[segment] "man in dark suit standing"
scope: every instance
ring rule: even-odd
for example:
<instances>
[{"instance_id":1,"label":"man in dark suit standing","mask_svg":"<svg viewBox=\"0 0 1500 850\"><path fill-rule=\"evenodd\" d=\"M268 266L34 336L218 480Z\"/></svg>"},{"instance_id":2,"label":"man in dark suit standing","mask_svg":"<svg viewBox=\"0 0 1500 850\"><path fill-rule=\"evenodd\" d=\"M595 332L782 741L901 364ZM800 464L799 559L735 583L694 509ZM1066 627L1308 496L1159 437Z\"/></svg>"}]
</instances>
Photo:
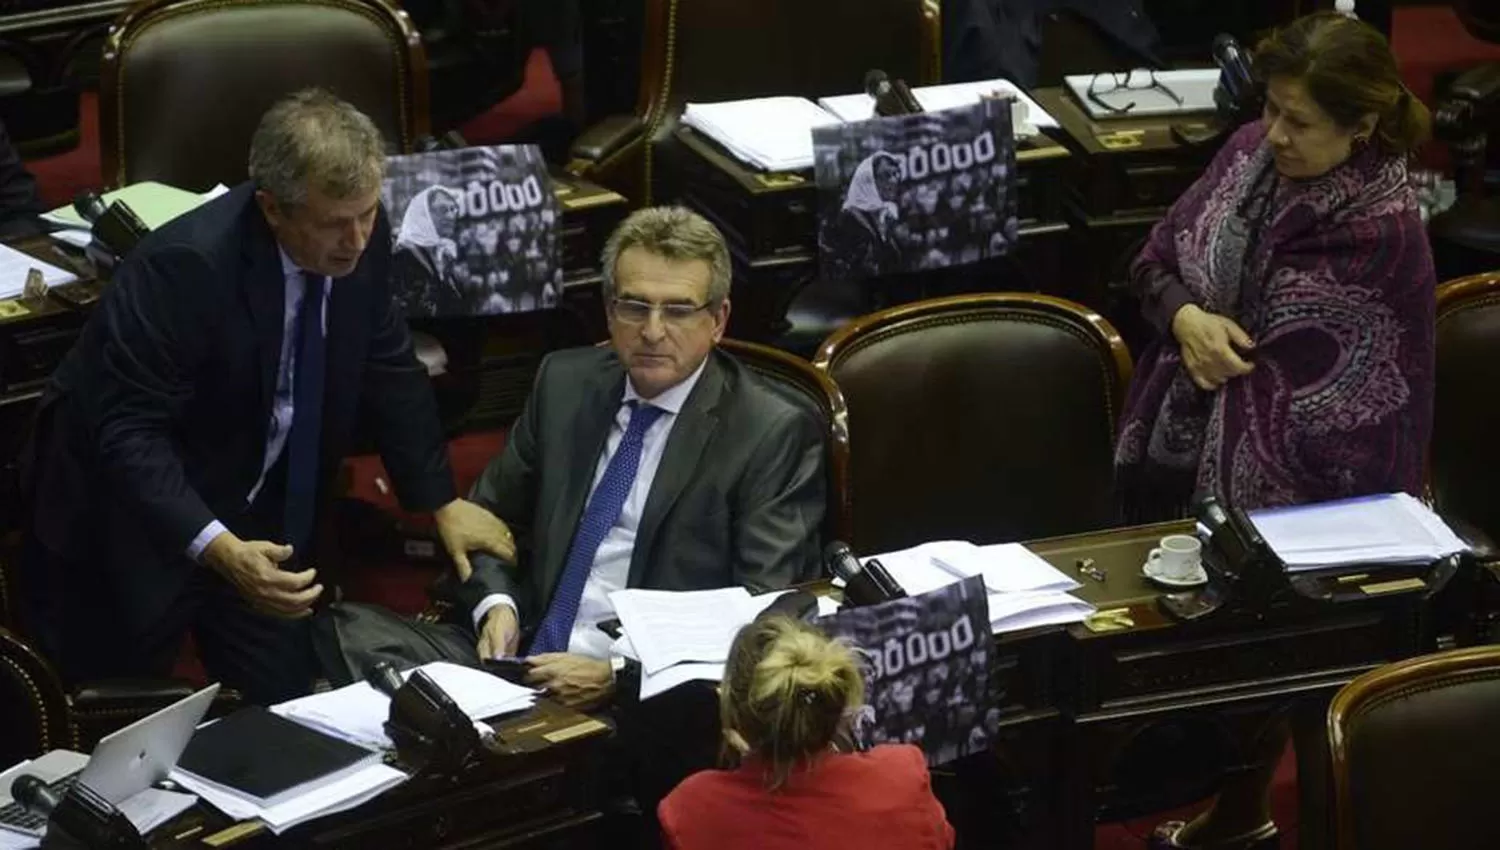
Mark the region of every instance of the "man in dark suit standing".
<instances>
[{"instance_id":1,"label":"man in dark suit standing","mask_svg":"<svg viewBox=\"0 0 1500 850\"><path fill-rule=\"evenodd\" d=\"M32 508L25 549L29 626L70 679L165 673L191 629L209 674L262 703L306 693L316 673L305 618L323 591L308 555L319 496L341 459L361 407L407 509L434 512L441 538L465 575L469 550L511 556L509 533L490 513L456 496L430 386L389 292L390 228L380 205L385 143L368 117L324 91L308 90L279 101L263 118L250 144L249 182L158 229L134 248L48 388L42 404L28 481Z\"/></svg>"}]
</instances>

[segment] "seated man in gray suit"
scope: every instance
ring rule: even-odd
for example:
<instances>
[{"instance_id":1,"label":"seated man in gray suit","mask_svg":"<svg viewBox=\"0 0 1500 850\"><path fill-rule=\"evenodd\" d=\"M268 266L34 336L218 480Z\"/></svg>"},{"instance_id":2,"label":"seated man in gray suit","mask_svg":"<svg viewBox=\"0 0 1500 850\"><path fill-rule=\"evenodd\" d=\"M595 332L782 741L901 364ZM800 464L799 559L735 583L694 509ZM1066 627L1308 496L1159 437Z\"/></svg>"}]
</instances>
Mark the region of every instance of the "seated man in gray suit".
<instances>
[{"instance_id":1,"label":"seated man in gray suit","mask_svg":"<svg viewBox=\"0 0 1500 850\"><path fill-rule=\"evenodd\" d=\"M610 638L597 624L614 616L608 593L627 587L692 590L744 585L757 592L815 578L820 573L820 529L825 510L823 443L814 422L715 345L722 338L730 312L728 252L721 234L705 219L683 208L647 208L634 213L612 234L603 252L604 290L612 347L560 351L545 358L524 411L509 436L505 450L483 471L471 497L509 525L517 539L518 565L478 558L459 595L478 622L477 653L482 657L513 655L524 649L531 667L530 681L565 703L586 708L606 701L620 662L609 657Z\"/></svg>"},{"instance_id":2,"label":"seated man in gray suit","mask_svg":"<svg viewBox=\"0 0 1500 850\"><path fill-rule=\"evenodd\" d=\"M757 592L816 578L820 573L820 531L825 511L824 444L817 423L717 347L729 317L730 258L721 233L701 216L681 208L647 208L631 214L610 237L603 253L604 289L612 347L563 350L545 357L524 411L470 496L505 522L516 537L516 563L476 556L470 572L462 562L456 598L462 621L437 627L403 624L345 605L335 613L343 659L351 678L382 657L406 664L444 658L465 662L524 654L531 682L567 705L588 710L610 701L623 662L608 651L613 640L597 626L614 615L608 594L627 586L686 591L741 585Z\"/></svg>"}]
</instances>

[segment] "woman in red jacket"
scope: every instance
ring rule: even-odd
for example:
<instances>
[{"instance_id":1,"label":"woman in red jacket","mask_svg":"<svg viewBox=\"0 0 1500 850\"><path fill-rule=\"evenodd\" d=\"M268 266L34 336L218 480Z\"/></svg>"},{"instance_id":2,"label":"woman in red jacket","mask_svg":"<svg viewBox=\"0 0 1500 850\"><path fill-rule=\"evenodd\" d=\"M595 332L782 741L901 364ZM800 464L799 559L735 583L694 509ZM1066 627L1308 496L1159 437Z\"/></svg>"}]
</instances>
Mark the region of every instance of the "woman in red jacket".
<instances>
[{"instance_id":1,"label":"woman in red jacket","mask_svg":"<svg viewBox=\"0 0 1500 850\"><path fill-rule=\"evenodd\" d=\"M741 630L732 647L721 691L721 710L727 755L739 765L733 769L702 771L683 781L658 807L667 847L676 850L820 850L824 848L951 850L955 833L931 788L922 751L911 745L881 745L867 752L838 752L834 742L846 734L848 720L861 703L865 689L851 651L806 624L779 616L758 620Z\"/></svg>"}]
</instances>

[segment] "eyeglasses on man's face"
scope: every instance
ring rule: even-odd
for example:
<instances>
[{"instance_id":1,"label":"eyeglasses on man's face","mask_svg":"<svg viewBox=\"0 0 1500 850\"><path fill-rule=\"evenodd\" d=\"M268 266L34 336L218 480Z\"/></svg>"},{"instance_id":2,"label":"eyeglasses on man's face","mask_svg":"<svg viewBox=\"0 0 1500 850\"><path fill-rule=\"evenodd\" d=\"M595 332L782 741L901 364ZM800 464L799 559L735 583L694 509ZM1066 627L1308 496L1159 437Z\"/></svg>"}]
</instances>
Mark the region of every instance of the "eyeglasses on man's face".
<instances>
[{"instance_id":1,"label":"eyeglasses on man's face","mask_svg":"<svg viewBox=\"0 0 1500 850\"><path fill-rule=\"evenodd\" d=\"M616 297L611 301L611 310L616 321L630 325L641 325L648 321L653 312L658 313L663 323L672 326L688 325L698 314L712 307L712 301L697 304L674 302L655 304L641 300Z\"/></svg>"},{"instance_id":2,"label":"eyeglasses on man's face","mask_svg":"<svg viewBox=\"0 0 1500 850\"><path fill-rule=\"evenodd\" d=\"M1142 69L1123 73L1113 72L1098 72L1092 78L1086 93L1087 99L1101 108L1116 115L1121 115L1131 112L1138 104L1133 100L1121 106L1107 102L1100 97L1120 90L1133 91L1145 91L1156 90L1161 92L1179 106L1184 104L1183 98L1157 78L1154 70Z\"/></svg>"}]
</instances>

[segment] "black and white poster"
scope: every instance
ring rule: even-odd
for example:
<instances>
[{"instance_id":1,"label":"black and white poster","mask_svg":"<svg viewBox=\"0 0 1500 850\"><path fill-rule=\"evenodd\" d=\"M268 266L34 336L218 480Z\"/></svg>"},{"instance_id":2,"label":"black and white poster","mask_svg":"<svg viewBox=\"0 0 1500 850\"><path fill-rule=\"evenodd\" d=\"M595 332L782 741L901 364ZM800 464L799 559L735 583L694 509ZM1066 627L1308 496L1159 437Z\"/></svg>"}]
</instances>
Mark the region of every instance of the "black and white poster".
<instances>
[{"instance_id":1,"label":"black and white poster","mask_svg":"<svg viewBox=\"0 0 1500 850\"><path fill-rule=\"evenodd\" d=\"M849 280L972 263L1007 253L1017 237L1018 226L1013 192L1015 152L1010 99L985 99L970 107L819 127L812 130L819 205L819 252L823 275L830 279Z\"/></svg>"},{"instance_id":2,"label":"black and white poster","mask_svg":"<svg viewBox=\"0 0 1500 850\"><path fill-rule=\"evenodd\" d=\"M866 682L866 704L853 727L856 744L867 747L882 743L913 743L924 749L929 765L943 764L987 748L1000 716L990 697L990 667L991 641L987 596L982 577L976 576L922 595L839 612L818 620L816 624L832 637L848 640L862 660Z\"/></svg>"},{"instance_id":3,"label":"black and white poster","mask_svg":"<svg viewBox=\"0 0 1500 850\"><path fill-rule=\"evenodd\" d=\"M539 148L531 145L468 148L389 157L382 197L392 225L392 273L394 293L410 317L483 315L523 312L554 307L561 289L558 236L561 213Z\"/></svg>"}]
</instances>

